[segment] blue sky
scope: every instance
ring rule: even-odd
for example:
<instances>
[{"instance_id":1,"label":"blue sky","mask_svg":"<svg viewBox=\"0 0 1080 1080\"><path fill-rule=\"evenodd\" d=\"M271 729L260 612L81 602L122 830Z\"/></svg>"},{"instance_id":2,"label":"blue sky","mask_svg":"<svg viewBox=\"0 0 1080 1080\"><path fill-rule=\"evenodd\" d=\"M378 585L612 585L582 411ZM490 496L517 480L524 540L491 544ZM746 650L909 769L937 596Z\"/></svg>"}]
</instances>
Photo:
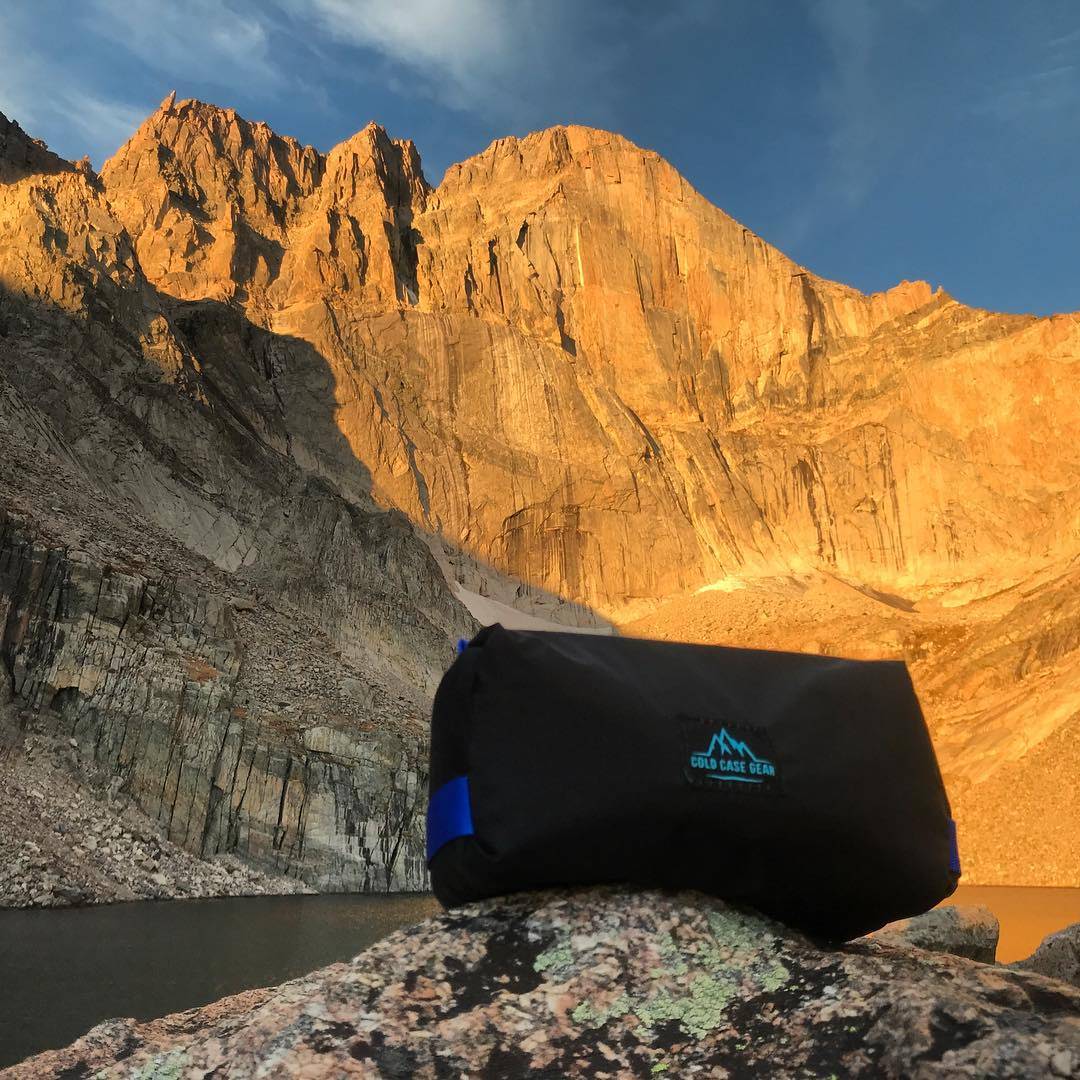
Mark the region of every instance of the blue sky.
<instances>
[{"instance_id":1,"label":"blue sky","mask_svg":"<svg viewBox=\"0 0 1080 1080\"><path fill-rule=\"evenodd\" d=\"M1001 311L1075 311L1080 305L1080 0L571 0L78 0L6 0L0 12L0 109L63 155L103 161L171 89L229 107L325 150L373 119L418 144L429 180L437 183L447 165L481 150L495 138L571 121L612 129L664 155L708 198L812 270L869 291L888 287L903 278L925 278L968 303Z\"/></svg>"}]
</instances>

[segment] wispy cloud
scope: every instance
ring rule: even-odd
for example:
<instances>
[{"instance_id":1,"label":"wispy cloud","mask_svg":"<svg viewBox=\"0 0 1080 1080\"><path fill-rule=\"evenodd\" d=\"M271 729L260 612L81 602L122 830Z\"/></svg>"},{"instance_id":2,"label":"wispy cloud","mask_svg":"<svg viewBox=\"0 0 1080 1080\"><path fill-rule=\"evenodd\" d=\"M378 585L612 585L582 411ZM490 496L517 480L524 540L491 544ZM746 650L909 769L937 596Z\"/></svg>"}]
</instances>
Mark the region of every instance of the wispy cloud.
<instances>
[{"instance_id":1,"label":"wispy cloud","mask_svg":"<svg viewBox=\"0 0 1080 1080\"><path fill-rule=\"evenodd\" d=\"M854 212L864 203L882 169L883 143L882 101L874 56L879 34L878 15L869 0L806 0L805 9L809 22L818 35L822 64L814 102L823 133L821 158L809 164L806 173L808 184L803 198L788 211L775 230L775 239L788 251L798 250L838 213ZM935 0L910 0L929 4Z\"/></svg>"},{"instance_id":2,"label":"wispy cloud","mask_svg":"<svg viewBox=\"0 0 1080 1080\"><path fill-rule=\"evenodd\" d=\"M272 61L271 53L272 22L266 5L215 0L179 0L165 4L155 0L92 0L83 7L88 28L149 66L175 77L228 87L255 83L267 89L279 85L284 79L283 69Z\"/></svg>"},{"instance_id":3,"label":"wispy cloud","mask_svg":"<svg viewBox=\"0 0 1080 1080\"><path fill-rule=\"evenodd\" d=\"M821 85L821 103L829 127L828 144L831 161L829 182L852 206L862 203L880 169L883 129L880 90L875 74L874 57L878 31L876 11L868 0L815 0L810 9L810 16L823 39L832 64Z\"/></svg>"},{"instance_id":4,"label":"wispy cloud","mask_svg":"<svg viewBox=\"0 0 1080 1080\"><path fill-rule=\"evenodd\" d=\"M1068 32L1054 36L1046 43L1052 48L1059 48L1080 43L1080 28Z\"/></svg>"},{"instance_id":5,"label":"wispy cloud","mask_svg":"<svg viewBox=\"0 0 1080 1080\"><path fill-rule=\"evenodd\" d=\"M588 100L593 111L601 113L616 95L610 74L624 56L636 5L608 4L581 5L572 0L415 0L407 5L389 0L276 0L279 8L309 32L314 31L335 42L365 50L388 64L380 77L404 96L421 97L515 127L543 121L575 101ZM660 14L648 9L647 21L657 31L675 20L690 22L703 0L677 0Z\"/></svg>"},{"instance_id":6,"label":"wispy cloud","mask_svg":"<svg viewBox=\"0 0 1080 1080\"><path fill-rule=\"evenodd\" d=\"M284 0L283 6L297 17L310 19L327 35L343 43L370 48L413 69L416 77L441 83L456 105L476 105L518 60L516 44L528 36L527 30L536 10L530 0L513 7L494 0L458 0L454 4L439 0L415 0L410 4L390 4L380 0Z\"/></svg>"},{"instance_id":7,"label":"wispy cloud","mask_svg":"<svg viewBox=\"0 0 1080 1080\"><path fill-rule=\"evenodd\" d=\"M147 112L143 105L98 93L84 85L60 63L30 47L19 36L11 22L0 19L0 52L6 59L0 67L0 110L18 122L35 138L47 132L51 141L56 141L54 133L61 133L60 143L53 148L62 154L77 157L88 150L94 150L98 157L126 140Z\"/></svg>"},{"instance_id":8,"label":"wispy cloud","mask_svg":"<svg viewBox=\"0 0 1080 1080\"><path fill-rule=\"evenodd\" d=\"M975 115L988 115L1001 122L1020 122L1027 126L1029 131L1032 124L1044 124L1063 114L1071 121L1080 102L1080 66L1073 63L1051 65L1040 70L1006 78L1002 80L970 109Z\"/></svg>"},{"instance_id":9,"label":"wispy cloud","mask_svg":"<svg viewBox=\"0 0 1080 1080\"><path fill-rule=\"evenodd\" d=\"M81 91L72 90L69 86L65 91L61 106L57 111L69 121L86 139L87 144L99 140L109 147L118 147L130 137L147 114L147 106L101 97Z\"/></svg>"}]
</instances>

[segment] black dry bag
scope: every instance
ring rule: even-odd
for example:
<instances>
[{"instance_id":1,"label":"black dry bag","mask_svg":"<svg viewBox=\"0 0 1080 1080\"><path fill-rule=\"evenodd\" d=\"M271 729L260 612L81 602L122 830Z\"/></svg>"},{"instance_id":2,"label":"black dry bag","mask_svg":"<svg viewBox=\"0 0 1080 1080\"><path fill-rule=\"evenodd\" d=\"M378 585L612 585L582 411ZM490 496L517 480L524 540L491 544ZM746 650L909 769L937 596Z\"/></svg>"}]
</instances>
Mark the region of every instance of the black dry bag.
<instances>
[{"instance_id":1,"label":"black dry bag","mask_svg":"<svg viewBox=\"0 0 1080 1080\"><path fill-rule=\"evenodd\" d=\"M520 890L614 882L702 891L745 905L825 939L844 940L930 908L954 891L959 874L954 825L932 746L905 664L568 633L507 630L497 624L481 631L462 651L442 680L433 707L427 857L435 896L447 906Z\"/></svg>"}]
</instances>

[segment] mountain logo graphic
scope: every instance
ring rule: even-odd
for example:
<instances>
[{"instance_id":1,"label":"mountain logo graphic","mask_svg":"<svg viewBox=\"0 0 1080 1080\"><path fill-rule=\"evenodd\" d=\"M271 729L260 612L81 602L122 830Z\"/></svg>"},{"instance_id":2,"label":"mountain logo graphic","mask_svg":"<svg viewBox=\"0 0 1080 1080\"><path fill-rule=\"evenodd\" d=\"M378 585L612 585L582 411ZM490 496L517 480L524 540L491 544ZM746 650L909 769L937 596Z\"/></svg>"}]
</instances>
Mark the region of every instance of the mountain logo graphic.
<instances>
[{"instance_id":1,"label":"mountain logo graphic","mask_svg":"<svg viewBox=\"0 0 1080 1080\"><path fill-rule=\"evenodd\" d=\"M689 755L688 776L694 779L706 779L715 782L766 785L776 778L777 770L773 761L756 753L747 742L731 734L726 727L721 727L718 731L714 730L706 748L702 750L692 750Z\"/></svg>"}]
</instances>

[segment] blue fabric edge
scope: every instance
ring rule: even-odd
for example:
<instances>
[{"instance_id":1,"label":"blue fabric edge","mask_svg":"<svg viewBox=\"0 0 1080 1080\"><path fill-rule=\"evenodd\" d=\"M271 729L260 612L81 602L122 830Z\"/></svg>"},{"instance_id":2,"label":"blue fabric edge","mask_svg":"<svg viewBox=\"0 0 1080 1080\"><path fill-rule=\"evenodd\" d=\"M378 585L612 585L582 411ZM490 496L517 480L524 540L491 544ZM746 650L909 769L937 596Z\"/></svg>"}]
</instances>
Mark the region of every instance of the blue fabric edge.
<instances>
[{"instance_id":1,"label":"blue fabric edge","mask_svg":"<svg viewBox=\"0 0 1080 1080\"><path fill-rule=\"evenodd\" d=\"M475 834L472 820L468 777L458 776L446 782L430 795L427 813L427 859L429 863L440 849L454 839Z\"/></svg>"}]
</instances>

